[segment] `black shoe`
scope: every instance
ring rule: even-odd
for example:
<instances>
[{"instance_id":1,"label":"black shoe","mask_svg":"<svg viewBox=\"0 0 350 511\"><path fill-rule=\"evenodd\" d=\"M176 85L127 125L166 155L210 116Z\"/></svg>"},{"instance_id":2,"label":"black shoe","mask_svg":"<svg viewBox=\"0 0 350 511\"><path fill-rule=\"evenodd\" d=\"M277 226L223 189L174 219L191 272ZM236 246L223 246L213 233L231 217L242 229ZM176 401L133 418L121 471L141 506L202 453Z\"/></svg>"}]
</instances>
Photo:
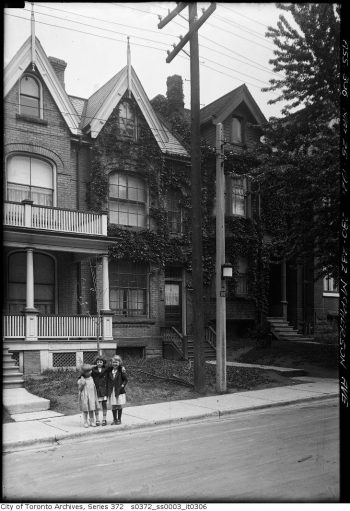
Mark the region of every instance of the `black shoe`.
<instances>
[{"instance_id":1,"label":"black shoe","mask_svg":"<svg viewBox=\"0 0 350 511\"><path fill-rule=\"evenodd\" d=\"M121 420L119 419L117 419L116 424L121 424Z\"/></svg>"}]
</instances>

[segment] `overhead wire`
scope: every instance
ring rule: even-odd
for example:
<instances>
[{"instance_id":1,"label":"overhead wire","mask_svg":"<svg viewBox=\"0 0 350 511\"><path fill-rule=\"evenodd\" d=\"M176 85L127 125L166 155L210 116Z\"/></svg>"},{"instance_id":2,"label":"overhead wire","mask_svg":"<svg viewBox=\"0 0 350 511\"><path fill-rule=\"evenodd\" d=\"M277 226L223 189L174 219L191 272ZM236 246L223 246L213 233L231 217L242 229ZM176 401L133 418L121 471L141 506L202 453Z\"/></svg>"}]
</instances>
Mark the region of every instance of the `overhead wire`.
<instances>
[{"instance_id":1,"label":"overhead wire","mask_svg":"<svg viewBox=\"0 0 350 511\"><path fill-rule=\"evenodd\" d=\"M233 51L229 48L227 48L231 52L240 56L247 60L256 63L252 64L248 63L234 57L204 45L201 45L201 47L225 56L231 59L236 60L249 66L257 68L269 73L274 72L266 66L263 66L252 60L243 55ZM138 27L127 25L121 23L113 22L109 20L87 16L82 14L81 17L89 19L92 19L112 24L129 28L144 30L149 32L156 33L162 36L169 37L178 37L178 36L165 33L148 29L142 29ZM44 6L46 9L53 10L69 14L78 15L78 14L71 11L49 7ZM90 25L86 25L103 30L105 28L96 26ZM207 40L217 45L217 43L208 38L204 38ZM67 21L74 21L64 18L57 18ZM47 14L39 12L38 10L39 14L45 15ZM150 40L150 41L158 43L158 41ZM159 42L162 44L167 45L167 43ZM219 46L226 48L226 47L219 44ZM84 24L80 22L76 22L76 23ZM142 40L144 38L138 37ZM39 4L41 8L43 6Z\"/></svg>"},{"instance_id":2,"label":"overhead wire","mask_svg":"<svg viewBox=\"0 0 350 511\"><path fill-rule=\"evenodd\" d=\"M67 27L59 25L55 25L45 22L36 20L36 24L37 23L49 26L53 26L57 28L60 28L87 35L91 35L99 38L111 40L119 42L126 44L126 41L108 36L103 36L98 34L94 34L90 32L81 31L75 28ZM147 48L152 49L158 51L164 52L163 49L152 46L141 44L142 43L133 42L133 45ZM238 80L240 79L232 75L229 75L217 69L209 67L204 63L200 63L205 67L212 70L233 78ZM241 72L233 70L233 69L213 61L211 62L218 66L224 67L230 70L239 74L245 74ZM10 13L5 13L5 15L17 18L24 20L27 20L27 18ZM265 82L250 75L246 75L256 80L267 85L266 80ZM252 86L261 89L261 86L259 86L250 82L245 82ZM185 58L188 62L189 58L182 55L178 55L179 58ZM202 58L210 61L210 59L204 56Z\"/></svg>"}]
</instances>

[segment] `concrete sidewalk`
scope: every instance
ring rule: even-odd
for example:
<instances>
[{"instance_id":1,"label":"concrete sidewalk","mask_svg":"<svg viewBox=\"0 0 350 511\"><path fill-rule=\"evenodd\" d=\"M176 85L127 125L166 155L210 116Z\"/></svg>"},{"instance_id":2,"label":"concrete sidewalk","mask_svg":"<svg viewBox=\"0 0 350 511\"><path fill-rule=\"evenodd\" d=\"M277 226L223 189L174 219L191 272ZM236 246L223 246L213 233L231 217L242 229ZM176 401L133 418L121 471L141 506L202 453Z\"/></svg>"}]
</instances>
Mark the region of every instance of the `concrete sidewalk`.
<instances>
[{"instance_id":1,"label":"concrete sidewalk","mask_svg":"<svg viewBox=\"0 0 350 511\"><path fill-rule=\"evenodd\" d=\"M118 434L118 430L129 430L167 424L179 424L187 422L204 420L216 420L243 411L266 408L291 404L338 397L338 389L339 383L337 379L298 377L298 384L280 387L266 388L266 389L209 396L192 400L170 401L142 406L126 407L123 412L122 425L111 425L112 415L108 409L108 425L104 426L84 428L82 414L64 416L49 410L45 412L34 412L16 418L17 422L3 424L3 452L11 452L34 447L58 445L64 441L74 439L86 439L95 435Z\"/></svg>"}]
</instances>

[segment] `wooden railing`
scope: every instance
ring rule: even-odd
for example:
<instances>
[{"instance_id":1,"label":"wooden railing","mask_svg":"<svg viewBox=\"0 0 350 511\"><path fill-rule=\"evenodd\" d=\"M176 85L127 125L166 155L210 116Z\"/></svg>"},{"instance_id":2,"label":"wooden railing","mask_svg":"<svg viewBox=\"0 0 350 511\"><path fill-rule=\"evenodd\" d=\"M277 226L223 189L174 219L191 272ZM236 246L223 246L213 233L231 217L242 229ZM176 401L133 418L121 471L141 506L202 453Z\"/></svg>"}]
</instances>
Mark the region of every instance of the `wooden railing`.
<instances>
[{"instance_id":1,"label":"wooden railing","mask_svg":"<svg viewBox=\"0 0 350 511\"><path fill-rule=\"evenodd\" d=\"M161 330L162 337L164 342L167 342L174 345L177 351L185 358L187 357L187 349L186 340L185 336L178 331L175 327L162 327Z\"/></svg>"},{"instance_id":2,"label":"wooden railing","mask_svg":"<svg viewBox=\"0 0 350 511\"><path fill-rule=\"evenodd\" d=\"M3 336L7 338L25 338L25 319L24 315L3 315Z\"/></svg>"},{"instance_id":3,"label":"wooden railing","mask_svg":"<svg viewBox=\"0 0 350 511\"><path fill-rule=\"evenodd\" d=\"M76 338L96 338L99 322L97 316L56 316L38 316L38 338L63 338L67 339ZM101 325L99 334L101 336Z\"/></svg>"},{"instance_id":4,"label":"wooden railing","mask_svg":"<svg viewBox=\"0 0 350 511\"><path fill-rule=\"evenodd\" d=\"M216 331L211 326L207 326L206 328L205 326L205 333L204 338L205 336L205 340L215 351L216 349Z\"/></svg>"},{"instance_id":5,"label":"wooden railing","mask_svg":"<svg viewBox=\"0 0 350 511\"><path fill-rule=\"evenodd\" d=\"M30 203L24 203L4 202L4 225L23 227L64 232L68 232L91 235L107 235L107 215L98 213L88 212L83 212L65 209L34 205Z\"/></svg>"},{"instance_id":6,"label":"wooden railing","mask_svg":"<svg viewBox=\"0 0 350 511\"><path fill-rule=\"evenodd\" d=\"M91 339L96 338L98 330L100 337L102 329L97 316L59 316L55 315L41 316L37 316L38 328L38 338L53 339L62 339L87 338ZM25 323L25 315L3 315L3 338L26 338Z\"/></svg>"}]
</instances>

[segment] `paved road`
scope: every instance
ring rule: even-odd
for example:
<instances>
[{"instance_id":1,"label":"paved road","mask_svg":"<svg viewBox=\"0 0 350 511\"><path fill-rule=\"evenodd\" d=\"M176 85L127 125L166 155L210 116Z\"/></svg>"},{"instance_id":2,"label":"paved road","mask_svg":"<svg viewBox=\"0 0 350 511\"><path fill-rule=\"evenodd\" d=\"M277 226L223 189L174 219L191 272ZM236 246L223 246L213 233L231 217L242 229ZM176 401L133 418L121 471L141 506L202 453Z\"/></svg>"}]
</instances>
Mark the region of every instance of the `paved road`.
<instances>
[{"instance_id":1,"label":"paved road","mask_svg":"<svg viewBox=\"0 0 350 511\"><path fill-rule=\"evenodd\" d=\"M322 402L241 413L231 418L185 425L119 432L116 427L115 437L96 438L68 443L41 451L27 451L3 455L3 497L5 501L70 502L202 502L294 502L331 502L339 499L339 432L337 399Z\"/></svg>"}]
</instances>

